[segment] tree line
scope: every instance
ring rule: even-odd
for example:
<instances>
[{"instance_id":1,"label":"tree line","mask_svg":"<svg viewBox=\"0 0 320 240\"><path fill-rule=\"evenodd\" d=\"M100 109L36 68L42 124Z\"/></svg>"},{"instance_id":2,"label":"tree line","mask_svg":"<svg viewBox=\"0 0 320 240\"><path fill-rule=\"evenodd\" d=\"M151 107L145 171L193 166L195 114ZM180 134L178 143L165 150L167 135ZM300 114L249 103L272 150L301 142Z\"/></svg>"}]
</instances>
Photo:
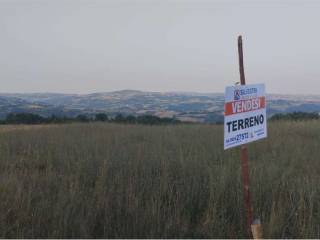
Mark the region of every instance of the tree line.
<instances>
[{"instance_id":1,"label":"tree line","mask_svg":"<svg viewBox=\"0 0 320 240\"><path fill-rule=\"evenodd\" d=\"M281 113L273 115L270 119L271 120L291 120L295 121L306 120L315 120L320 119L320 117L319 113L315 112L294 112L290 113L282 114Z\"/></svg>"},{"instance_id":2,"label":"tree line","mask_svg":"<svg viewBox=\"0 0 320 240\"><path fill-rule=\"evenodd\" d=\"M107 122L129 124L145 124L150 125L173 124L177 124L182 122L178 119L172 118L161 118L156 116L150 115L143 115L139 116L127 115L118 114L112 117L111 117L104 113L98 113L94 115L90 115L81 114L74 117L60 116L52 115L48 117L44 117L37 114L29 113L9 113L4 120L0 120L0 124L52 124L80 122ZM320 119L319 113L315 112L310 113L304 112L291 112L293 113L277 114L273 115L269 120L275 121L278 120L290 120L294 121L305 120L311 120Z\"/></svg>"},{"instance_id":3,"label":"tree line","mask_svg":"<svg viewBox=\"0 0 320 240\"><path fill-rule=\"evenodd\" d=\"M44 117L37 114L29 113L9 113L4 120L0 120L0 124L44 124L61 123L84 122L110 122L114 123L135 124L159 125L164 124L177 124L182 122L174 118L161 118L156 116L150 115L146 115L138 116L117 114L117 115L113 117L109 117L106 113L98 113L93 116L89 116L84 114L77 115L76 117L69 117L63 116L63 117L52 115L49 117Z\"/></svg>"}]
</instances>

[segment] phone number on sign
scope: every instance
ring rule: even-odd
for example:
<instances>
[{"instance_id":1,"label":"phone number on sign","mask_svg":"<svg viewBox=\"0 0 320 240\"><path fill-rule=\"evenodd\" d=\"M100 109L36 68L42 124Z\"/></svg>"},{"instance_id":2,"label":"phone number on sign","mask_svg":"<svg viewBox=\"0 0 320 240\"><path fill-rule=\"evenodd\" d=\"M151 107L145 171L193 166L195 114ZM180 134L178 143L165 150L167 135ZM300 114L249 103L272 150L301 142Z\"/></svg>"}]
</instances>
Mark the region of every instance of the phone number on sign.
<instances>
[{"instance_id":1,"label":"phone number on sign","mask_svg":"<svg viewBox=\"0 0 320 240\"><path fill-rule=\"evenodd\" d=\"M239 134L228 139L226 139L226 143L237 142L242 140L250 138L249 137L249 133L247 132L245 133Z\"/></svg>"}]
</instances>

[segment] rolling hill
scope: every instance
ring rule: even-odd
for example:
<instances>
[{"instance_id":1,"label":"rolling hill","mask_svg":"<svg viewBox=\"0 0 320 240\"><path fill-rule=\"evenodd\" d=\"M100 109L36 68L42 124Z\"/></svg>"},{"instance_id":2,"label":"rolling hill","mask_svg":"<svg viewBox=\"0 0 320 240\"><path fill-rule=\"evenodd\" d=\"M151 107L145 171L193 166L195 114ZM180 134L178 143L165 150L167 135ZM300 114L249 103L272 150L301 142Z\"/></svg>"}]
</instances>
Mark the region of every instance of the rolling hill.
<instances>
[{"instance_id":1,"label":"rolling hill","mask_svg":"<svg viewBox=\"0 0 320 240\"><path fill-rule=\"evenodd\" d=\"M219 122L223 120L223 113L224 97L222 93L212 93L156 92L147 92L131 90L86 94L35 93L4 93L0 94L0 118L3 119L8 113L15 112L29 112L39 114L43 116L49 116L53 114L60 116L68 116L73 117L79 114L85 114L90 115L101 112L105 112L111 115L121 113L125 115L141 115L146 114L155 115L161 117L175 117L183 121L202 122ZM299 95L281 95L271 94L267 96L268 111L268 115L271 116L276 113L284 113L297 111L314 112L320 112L320 95L307 96Z\"/></svg>"}]
</instances>

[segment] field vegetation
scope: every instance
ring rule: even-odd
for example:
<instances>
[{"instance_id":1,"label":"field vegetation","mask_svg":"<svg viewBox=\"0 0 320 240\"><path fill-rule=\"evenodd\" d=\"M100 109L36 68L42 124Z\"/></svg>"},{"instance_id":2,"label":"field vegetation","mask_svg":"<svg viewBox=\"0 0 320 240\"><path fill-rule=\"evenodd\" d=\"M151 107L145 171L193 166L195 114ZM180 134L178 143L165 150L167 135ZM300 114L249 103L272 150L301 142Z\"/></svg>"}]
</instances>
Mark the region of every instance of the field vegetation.
<instances>
[{"instance_id":1,"label":"field vegetation","mask_svg":"<svg viewBox=\"0 0 320 240\"><path fill-rule=\"evenodd\" d=\"M177 125L159 126L127 125L96 122L38 126L0 126L0 237L5 238L239 238L247 237L244 225L246 221L243 205L239 148L223 151L223 125ZM273 121L268 126L268 138L248 145L251 188L255 217L261 218L265 238L320 238L320 120L294 122L290 121Z\"/></svg>"}]
</instances>

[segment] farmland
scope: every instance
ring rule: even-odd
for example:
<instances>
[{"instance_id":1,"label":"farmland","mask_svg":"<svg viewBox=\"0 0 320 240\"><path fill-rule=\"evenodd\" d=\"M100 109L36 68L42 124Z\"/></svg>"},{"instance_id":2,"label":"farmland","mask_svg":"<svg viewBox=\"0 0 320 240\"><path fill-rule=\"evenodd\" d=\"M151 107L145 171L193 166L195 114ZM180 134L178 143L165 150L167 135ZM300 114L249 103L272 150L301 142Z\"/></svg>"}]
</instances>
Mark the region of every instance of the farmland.
<instances>
[{"instance_id":1,"label":"farmland","mask_svg":"<svg viewBox=\"0 0 320 240\"><path fill-rule=\"evenodd\" d=\"M241 178L239 148L223 151L223 125L193 125L159 126L127 125L104 123L76 124L33 126L0 126L0 237L5 238L180 238L241 238L246 237ZM261 218L265 238L320 238L320 144L320 121L278 121L269 123L267 139L248 145L252 196L255 216Z\"/></svg>"}]
</instances>

